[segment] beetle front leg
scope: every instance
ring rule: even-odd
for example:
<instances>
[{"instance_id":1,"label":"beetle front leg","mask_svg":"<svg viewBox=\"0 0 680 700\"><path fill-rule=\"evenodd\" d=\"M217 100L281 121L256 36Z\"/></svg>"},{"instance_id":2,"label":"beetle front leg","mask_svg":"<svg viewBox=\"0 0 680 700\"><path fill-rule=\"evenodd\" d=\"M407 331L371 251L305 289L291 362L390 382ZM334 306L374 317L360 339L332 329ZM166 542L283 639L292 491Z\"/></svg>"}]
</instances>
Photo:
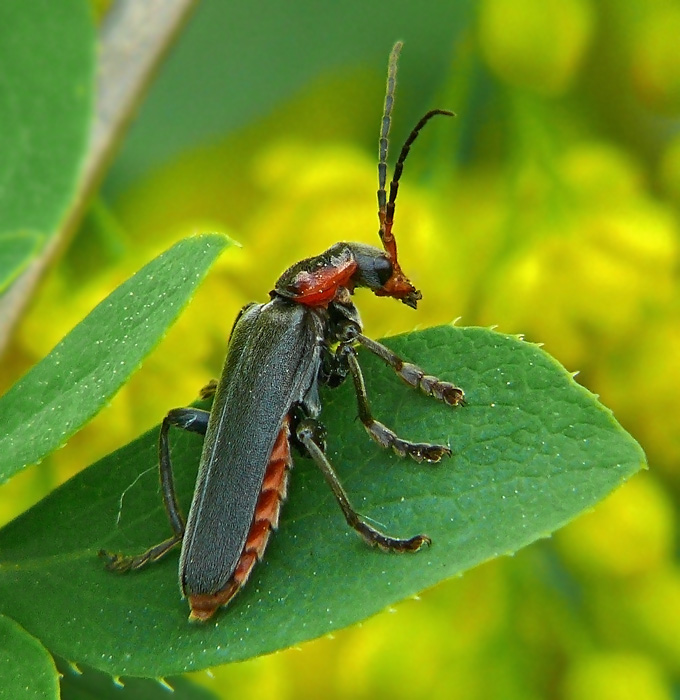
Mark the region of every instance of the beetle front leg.
<instances>
[{"instance_id":1,"label":"beetle front leg","mask_svg":"<svg viewBox=\"0 0 680 700\"><path fill-rule=\"evenodd\" d=\"M382 344L369 338L358 332L355 336L355 340L384 361L409 385L420 390L426 394L444 402L451 406L464 405L465 401L464 391L452 383L443 381L432 375L426 375L422 369L414 364L406 362Z\"/></svg>"},{"instance_id":2,"label":"beetle front leg","mask_svg":"<svg viewBox=\"0 0 680 700\"><path fill-rule=\"evenodd\" d=\"M405 440L401 438L383 424L373 418L369 404L363 376L354 347L349 343L339 346L338 352L345 358L354 383L357 400L359 417L370 436L381 446L385 448L392 448L395 453L402 457L407 455L419 462L424 461L435 463L440 461L443 456L451 456L451 450L446 446L427 443L418 443Z\"/></svg>"},{"instance_id":3,"label":"beetle front leg","mask_svg":"<svg viewBox=\"0 0 680 700\"><path fill-rule=\"evenodd\" d=\"M319 422L310 417L299 422L296 429L296 436L298 440L323 474L335 497L343 513L347 523L371 546L376 546L385 552L415 552L425 545L431 543L430 538L422 534L406 539L393 538L381 532L370 525L354 510L344 489L322 449L324 430Z\"/></svg>"},{"instance_id":4,"label":"beetle front leg","mask_svg":"<svg viewBox=\"0 0 680 700\"><path fill-rule=\"evenodd\" d=\"M165 508L174 534L169 538L138 555L128 556L100 550L99 555L106 560L106 568L111 571L122 572L138 569L159 559L181 542L185 528L185 522L177 501L170 457L168 433L170 426L205 435L210 412L194 408L172 409L164 419L161 426L159 440L159 468L162 494Z\"/></svg>"}]
</instances>

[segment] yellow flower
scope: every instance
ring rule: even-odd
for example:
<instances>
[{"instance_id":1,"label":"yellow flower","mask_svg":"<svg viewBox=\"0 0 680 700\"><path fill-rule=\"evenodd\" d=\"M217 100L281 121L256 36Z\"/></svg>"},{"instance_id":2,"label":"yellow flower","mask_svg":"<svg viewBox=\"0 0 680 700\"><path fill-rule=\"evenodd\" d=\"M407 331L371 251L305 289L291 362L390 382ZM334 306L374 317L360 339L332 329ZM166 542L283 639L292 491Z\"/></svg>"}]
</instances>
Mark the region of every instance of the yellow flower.
<instances>
[{"instance_id":1,"label":"yellow flower","mask_svg":"<svg viewBox=\"0 0 680 700\"><path fill-rule=\"evenodd\" d=\"M595 652L576 661L568 670L565 680L565 700L659 700L671 700L673 696L671 684L662 667L651 657L640 653L624 652Z\"/></svg>"},{"instance_id":2,"label":"yellow flower","mask_svg":"<svg viewBox=\"0 0 680 700\"><path fill-rule=\"evenodd\" d=\"M593 30L593 12L588 0L484 0L481 6L479 25L480 41L483 53L492 70L503 79L515 85L530 88L540 93L552 95L564 92L573 80L590 41Z\"/></svg>"}]
</instances>

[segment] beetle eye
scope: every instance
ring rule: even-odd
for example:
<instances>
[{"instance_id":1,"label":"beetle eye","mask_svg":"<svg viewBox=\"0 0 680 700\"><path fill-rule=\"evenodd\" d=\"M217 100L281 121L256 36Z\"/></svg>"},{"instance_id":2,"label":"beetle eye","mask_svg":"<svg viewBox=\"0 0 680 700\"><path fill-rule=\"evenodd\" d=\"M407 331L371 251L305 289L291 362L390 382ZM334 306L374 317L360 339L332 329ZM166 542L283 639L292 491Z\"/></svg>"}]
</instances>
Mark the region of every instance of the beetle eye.
<instances>
[{"instance_id":1,"label":"beetle eye","mask_svg":"<svg viewBox=\"0 0 680 700\"><path fill-rule=\"evenodd\" d=\"M374 261L374 270L382 287L392 276L393 268L391 262L387 257L379 256Z\"/></svg>"}]
</instances>

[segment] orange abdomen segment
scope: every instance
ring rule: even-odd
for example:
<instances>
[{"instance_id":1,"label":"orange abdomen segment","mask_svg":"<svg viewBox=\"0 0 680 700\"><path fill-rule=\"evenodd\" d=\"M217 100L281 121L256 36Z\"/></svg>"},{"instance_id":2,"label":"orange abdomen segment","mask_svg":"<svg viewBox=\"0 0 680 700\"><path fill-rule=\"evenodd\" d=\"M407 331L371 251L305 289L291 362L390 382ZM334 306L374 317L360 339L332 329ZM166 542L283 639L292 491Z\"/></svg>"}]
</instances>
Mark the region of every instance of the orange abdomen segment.
<instances>
[{"instance_id":1,"label":"orange abdomen segment","mask_svg":"<svg viewBox=\"0 0 680 700\"><path fill-rule=\"evenodd\" d=\"M188 599L191 610L190 619L204 621L210 618L218 608L228 603L246 582L256 562L262 559L266 548L271 530L277 528L281 505L286 496L289 469L292 465L289 438L289 418L286 417L273 447L264 476L262 486L249 532L242 552L233 574L227 584L222 590L209 594L190 594Z\"/></svg>"}]
</instances>

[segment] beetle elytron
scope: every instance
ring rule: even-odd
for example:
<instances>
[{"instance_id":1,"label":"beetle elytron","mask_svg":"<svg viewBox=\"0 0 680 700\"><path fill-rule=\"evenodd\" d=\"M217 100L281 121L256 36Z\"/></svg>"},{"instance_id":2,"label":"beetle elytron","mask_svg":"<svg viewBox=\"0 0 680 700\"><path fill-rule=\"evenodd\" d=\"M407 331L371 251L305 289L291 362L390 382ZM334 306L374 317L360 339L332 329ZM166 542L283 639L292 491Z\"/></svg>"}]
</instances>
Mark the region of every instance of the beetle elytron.
<instances>
[{"instance_id":1,"label":"beetle elytron","mask_svg":"<svg viewBox=\"0 0 680 700\"><path fill-rule=\"evenodd\" d=\"M215 395L211 411L187 408L170 410L160 429L159 457L162 494L174 535L142 554L133 557L102 552L109 569L117 571L136 569L156 560L181 543L179 574L181 590L191 606L190 620L207 620L239 591L264 552L271 531L276 528L292 462L291 443L314 460L330 486L347 521L369 544L391 552L414 552L431 541L423 533L407 539L392 538L371 526L354 510L326 455L319 394L320 385L337 386L350 374L356 391L359 417L368 433L378 444L419 461L437 462L451 453L447 446L406 441L372 417L355 348L359 344L382 359L408 384L452 406L464 403L464 392L455 385L425 374L419 367L403 361L384 346L362 335L362 324L351 295L357 287L367 287L377 295L392 297L415 309L421 295L401 271L392 227L399 181L409 149L423 126L435 115L453 115L445 110L432 110L423 117L409 135L399 155L387 197L386 184L388 139L395 88L398 57L402 46L399 41L390 54L386 95L379 142L379 233L384 250L360 243L337 243L318 256L301 261L282 273L266 304L252 303L242 309L233 327L221 379L204 389L203 396ZM186 523L177 504L170 459L168 433L171 426L205 435L196 486Z\"/></svg>"}]
</instances>

